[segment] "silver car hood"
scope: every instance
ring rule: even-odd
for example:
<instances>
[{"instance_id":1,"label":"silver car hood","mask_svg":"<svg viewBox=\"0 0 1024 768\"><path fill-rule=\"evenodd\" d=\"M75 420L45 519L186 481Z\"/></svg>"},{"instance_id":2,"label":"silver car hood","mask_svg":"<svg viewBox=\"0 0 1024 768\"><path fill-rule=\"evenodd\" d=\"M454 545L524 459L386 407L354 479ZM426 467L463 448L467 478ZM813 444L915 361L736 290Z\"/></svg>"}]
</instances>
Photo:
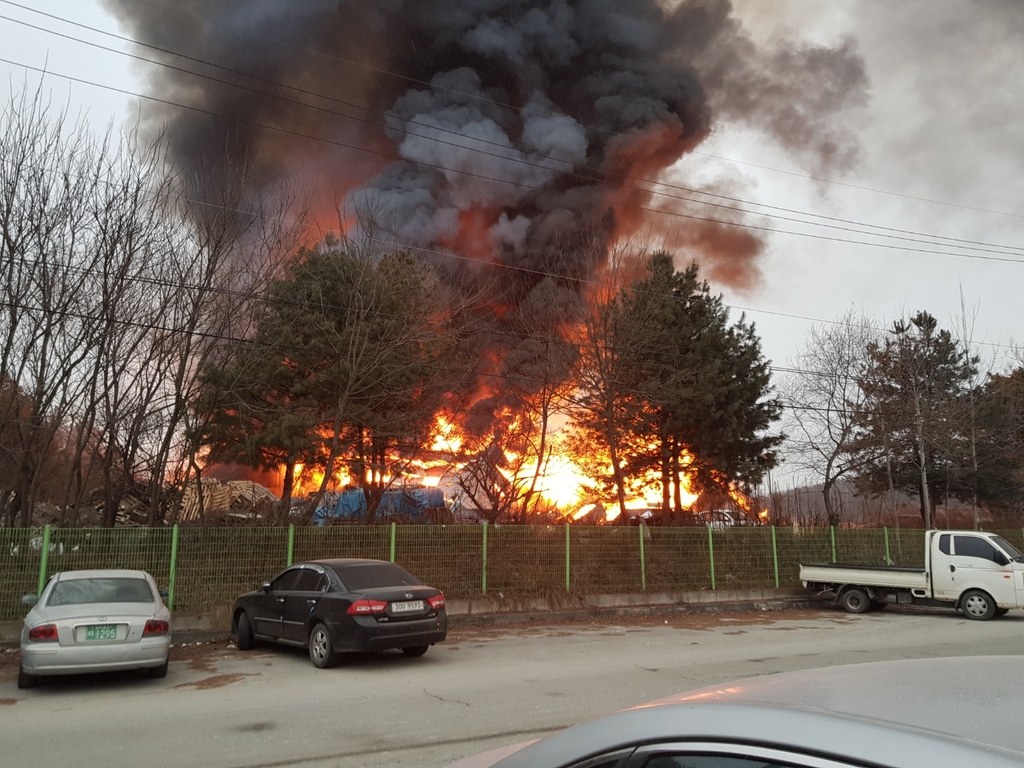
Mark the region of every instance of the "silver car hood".
<instances>
[{"instance_id":1,"label":"silver car hood","mask_svg":"<svg viewBox=\"0 0 1024 768\"><path fill-rule=\"evenodd\" d=\"M1024 703L1024 656L991 656L879 662L792 672L747 679L676 695L569 728L539 742L514 745L503 755L497 750L456 763L459 768L556 768L583 758L642 743L708 740L744 744L774 745L826 757L903 768L952 768L1024 765L1024 729L1020 726Z\"/></svg>"}]
</instances>

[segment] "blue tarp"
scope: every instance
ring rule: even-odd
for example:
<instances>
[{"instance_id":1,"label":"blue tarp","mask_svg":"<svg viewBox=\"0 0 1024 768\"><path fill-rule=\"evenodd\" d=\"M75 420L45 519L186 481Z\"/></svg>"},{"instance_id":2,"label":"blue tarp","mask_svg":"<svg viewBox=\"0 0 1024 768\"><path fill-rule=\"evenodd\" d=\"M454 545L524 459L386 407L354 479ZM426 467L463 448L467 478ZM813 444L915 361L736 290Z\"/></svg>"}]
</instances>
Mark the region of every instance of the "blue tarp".
<instances>
[{"instance_id":1,"label":"blue tarp","mask_svg":"<svg viewBox=\"0 0 1024 768\"><path fill-rule=\"evenodd\" d=\"M415 520L428 521L427 509L446 507L443 491L438 488L413 488L411 489L394 489L385 491L378 506L376 514L381 517L398 516ZM365 494L362 488L355 488L336 493L326 493L314 514L312 523L323 526L328 519L338 519L357 520L366 518L368 508Z\"/></svg>"}]
</instances>

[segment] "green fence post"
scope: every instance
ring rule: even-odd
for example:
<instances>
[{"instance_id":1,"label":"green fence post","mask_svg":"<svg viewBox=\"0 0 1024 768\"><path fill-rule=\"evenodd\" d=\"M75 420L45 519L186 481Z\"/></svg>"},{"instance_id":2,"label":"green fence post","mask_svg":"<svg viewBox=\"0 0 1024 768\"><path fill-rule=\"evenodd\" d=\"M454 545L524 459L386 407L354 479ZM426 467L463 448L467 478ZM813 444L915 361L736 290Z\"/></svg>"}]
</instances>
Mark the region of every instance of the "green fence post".
<instances>
[{"instance_id":1,"label":"green fence post","mask_svg":"<svg viewBox=\"0 0 1024 768\"><path fill-rule=\"evenodd\" d=\"M168 597L167 606L169 610L173 609L176 580L176 564L179 536L179 529L178 524L174 524L172 528L172 535L168 584Z\"/></svg>"},{"instance_id":2,"label":"green fence post","mask_svg":"<svg viewBox=\"0 0 1024 768\"><path fill-rule=\"evenodd\" d=\"M294 547L294 539L295 529L294 524L289 524L288 535L287 548L286 567L290 567L293 563Z\"/></svg>"},{"instance_id":3,"label":"green fence post","mask_svg":"<svg viewBox=\"0 0 1024 768\"><path fill-rule=\"evenodd\" d=\"M568 592L570 589L570 527L567 522L565 525L565 587Z\"/></svg>"},{"instance_id":4,"label":"green fence post","mask_svg":"<svg viewBox=\"0 0 1024 768\"><path fill-rule=\"evenodd\" d=\"M887 566L891 566L893 564L890 555L890 550L888 528L884 527L885 558L885 562Z\"/></svg>"},{"instance_id":5,"label":"green fence post","mask_svg":"<svg viewBox=\"0 0 1024 768\"><path fill-rule=\"evenodd\" d=\"M776 533L776 528L773 524L771 527L771 538L774 573L774 580L776 589L780 587L779 571L777 550Z\"/></svg>"},{"instance_id":6,"label":"green fence post","mask_svg":"<svg viewBox=\"0 0 1024 768\"><path fill-rule=\"evenodd\" d=\"M391 522L390 543L390 560L393 564L396 560L396 522Z\"/></svg>"},{"instance_id":7,"label":"green fence post","mask_svg":"<svg viewBox=\"0 0 1024 768\"><path fill-rule=\"evenodd\" d=\"M41 594L45 585L48 562L49 546L51 530L50 525L46 525L44 528L41 557L37 590L37 596Z\"/></svg>"},{"instance_id":8,"label":"green fence post","mask_svg":"<svg viewBox=\"0 0 1024 768\"><path fill-rule=\"evenodd\" d=\"M646 574L645 551L644 535L646 527L641 521L641 524L637 526L639 533L639 545L641 574L641 582L642 590L646 592Z\"/></svg>"},{"instance_id":9,"label":"green fence post","mask_svg":"<svg viewBox=\"0 0 1024 768\"><path fill-rule=\"evenodd\" d=\"M707 526L708 538L711 585L712 590L716 591L716 581L714 559L712 526L710 524Z\"/></svg>"},{"instance_id":10,"label":"green fence post","mask_svg":"<svg viewBox=\"0 0 1024 768\"><path fill-rule=\"evenodd\" d=\"M832 558L832 562L834 565L837 561L836 548L835 529L834 525L830 527L831 548Z\"/></svg>"},{"instance_id":11,"label":"green fence post","mask_svg":"<svg viewBox=\"0 0 1024 768\"><path fill-rule=\"evenodd\" d=\"M488 532L487 521L485 520L482 525L482 594L486 596L487 590L487 562L488 546L487 542Z\"/></svg>"}]
</instances>

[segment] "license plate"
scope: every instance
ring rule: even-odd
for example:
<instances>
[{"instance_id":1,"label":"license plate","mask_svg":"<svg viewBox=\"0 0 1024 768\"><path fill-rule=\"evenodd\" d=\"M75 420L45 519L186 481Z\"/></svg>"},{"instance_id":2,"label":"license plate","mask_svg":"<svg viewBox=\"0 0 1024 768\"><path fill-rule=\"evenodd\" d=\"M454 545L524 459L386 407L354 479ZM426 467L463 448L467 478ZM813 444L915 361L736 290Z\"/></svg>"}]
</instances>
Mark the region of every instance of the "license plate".
<instances>
[{"instance_id":1,"label":"license plate","mask_svg":"<svg viewBox=\"0 0 1024 768\"><path fill-rule=\"evenodd\" d=\"M86 627L85 641L94 641L117 640L117 625L90 625Z\"/></svg>"},{"instance_id":2,"label":"license plate","mask_svg":"<svg viewBox=\"0 0 1024 768\"><path fill-rule=\"evenodd\" d=\"M419 611L423 610L424 606L424 602L421 600L414 600L416 601L395 602L391 603L391 609L393 613Z\"/></svg>"}]
</instances>

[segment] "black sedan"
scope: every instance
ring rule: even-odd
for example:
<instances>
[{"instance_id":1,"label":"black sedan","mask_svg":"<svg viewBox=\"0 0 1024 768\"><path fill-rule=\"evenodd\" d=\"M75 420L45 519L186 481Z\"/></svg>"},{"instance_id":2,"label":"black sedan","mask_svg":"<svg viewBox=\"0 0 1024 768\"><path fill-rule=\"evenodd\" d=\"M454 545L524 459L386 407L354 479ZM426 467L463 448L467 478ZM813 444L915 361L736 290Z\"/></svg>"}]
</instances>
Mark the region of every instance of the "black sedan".
<instances>
[{"instance_id":1,"label":"black sedan","mask_svg":"<svg viewBox=\"0 0 1024 768\"><path fill-rule=\"evenodd\" d=\"M318 669L336 665L340 653L400 649L409 657L423 656L431 644L445 640L447 624L444 595L438 590L425 585L395 563L365 559L332 559L300 563L290 567L258 590L243 595L236 600L232 616L232 627L239 649L249 650L258 639L307 648L312 662Z\"/></svg>"}]
</instances>

